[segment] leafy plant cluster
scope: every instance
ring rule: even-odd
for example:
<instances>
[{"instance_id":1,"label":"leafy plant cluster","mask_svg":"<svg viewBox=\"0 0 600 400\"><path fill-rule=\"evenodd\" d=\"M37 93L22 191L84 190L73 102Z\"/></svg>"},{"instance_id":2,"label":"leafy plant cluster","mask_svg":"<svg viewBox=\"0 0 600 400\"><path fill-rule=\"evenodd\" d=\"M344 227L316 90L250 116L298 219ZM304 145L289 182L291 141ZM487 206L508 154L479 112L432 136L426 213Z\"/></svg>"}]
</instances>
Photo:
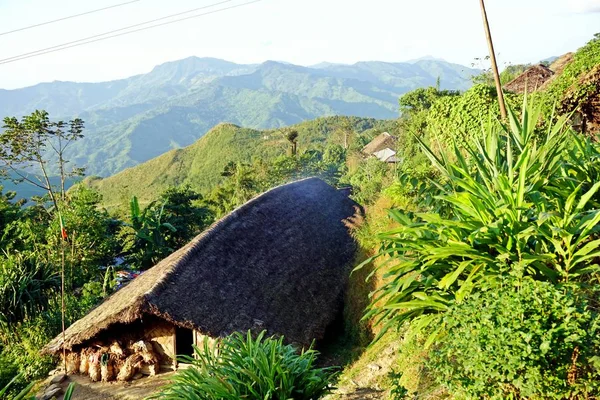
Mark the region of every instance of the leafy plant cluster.
<instances>
[{"instance_id":1,"label":"leafy plant cluster","mask_svg":"<svg viewBox=\"0 0 600 400\"><path fill-rule=\"evenodd\" d=\"M432 351L427 365L439 381L456 397L502 399L512 398L543 399L561 399L586 398L597 395L600 387L597 377L600 372L600 315L596 304L598 296L597 289L584 290L573 284L555 285L530 279L518 280L508 279L494 289L476 293L462 304L451 307L441 320L445 331Z\"/></svg>"},{"instance_id":2,"label":"leafy plant cluster","mask_svg":"<svg viewBox=\"0 0 600 400\"><path fill-rule=\"evenodd\" d=\"M318 399L330 392L333 373L329 368L318 368L315 364L319 353L312 349L304 350L299 353L293 346L283 344L283 338L265 337L264 331L254 337L250 331L246 335L236 333L224 338L215 344L210 344L206 338L202 349L195 346L195 357L183 357L182 361L189 363L193 366L179 372L172 378L172 383L166 386L156 399L223 400L254 399L285 400L290 399L305 400Z\"/></svg>"},{"instance_id":3,"label":"leafy plant cluster","mask_svg":"<svg viewBox=\"0 0 600 400\"><path fill-rule=\"evenodd\" d=\"M542 105L532 106L525 103L520 116L511 109L507 123L490 120L479 129L484 135L470 140L458 139L452 146L434 150L419 138L415 139L437 173L431 176L429 185L413 180L403 195L413 195L418 209L390 211L396 227L379 235L383 247L376 256L388 259L378 267L384 277L381 287L374 295L367 318L375 317L386 329L408 323L412 332L428 331L424 346L434 349L429 356L434 375L446 364L438 380L452 392L477 398L487 395L542 398L550 392L598 395L593 369L596 346L582 333L585 328L593 332L597 323L596 294L587 297L587 287L598 280L600 213L598 173L600 150L597 145L568 128L565 115L539 132L543 118ZM515 308L503 303L505 319L496 311L474 313L485 301L508 281L513 283L498 302L515 302L522 305L529 321L537 321L537 325L518 324L507 326L506 319L525 320ZM510 340L529 343L546 328L553 326L566 335L550 341L551 350L531 344L531 349L513 349ZM556 303L554 310L538 298L538 291L516 290L514 286L539 285L542 297L552 297ZM569 378L565 372L574 363L578 373ZM583 299L573 303L561 300L559 293L567 293L565 298ZM512 360L499 360L501 351L514 356ZM479 363L477 372L467 358ZM473 357L474 349L465 347L477 346L478 357ZM542 392L531 392L532 387L539 387ZM526 351L539 353L528 358ZM572 314L571 305L581 314Z\"/></svg>"}]
</instances>

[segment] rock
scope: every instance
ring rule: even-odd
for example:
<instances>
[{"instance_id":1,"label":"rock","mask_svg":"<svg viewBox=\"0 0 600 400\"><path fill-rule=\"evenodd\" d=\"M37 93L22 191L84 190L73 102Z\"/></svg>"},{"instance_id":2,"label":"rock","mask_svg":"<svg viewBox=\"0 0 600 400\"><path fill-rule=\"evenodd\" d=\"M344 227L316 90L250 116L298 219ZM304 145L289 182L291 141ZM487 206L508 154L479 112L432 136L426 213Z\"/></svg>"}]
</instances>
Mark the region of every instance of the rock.
<instances>
[{"instance_id":1,"label":"rock","mask_svg":"<svg viewBox=\"0 0 600 400\"><path fill-rule=\"evenodd\" d=\"M58 384L52 384L46 388L45 391L46 392L51 391L58 388L61 389L62 389L60 385Z\"/></svg>"},{"instance_id":2,"label":"rock","mask_svg":"<svg viewBox=\"0 0 600 400\"><path fill-rule=\"evenodd\" d=\"M380 366L377 364L372 363L372 364L367 365L368 368L374 371L378 371L381 370L381 366Z\"/></svg>"},{"instance_id":3,"label":"rock","mask_svg":"<svg viewBox=\"0 0 600 400\"><path fill-rule=\"evenodd\" d=\"M55 376L54 376L50 382L50 384L59 384L63 382L66 378L67 376L64 374L60 374Z\"/></svg>"},{"instance_id":4,"label":"rock","mask_svg":"<svg viewBox=\"0 0 600 400\"><path fill-rule=\"evenodd\" d=\"M58 387L55 388L49 391L48 388L40 398L40 400L49 400L58 395L62 392L62 388Z\"/></svg>"},{"instance_id":5,"label":"rock","mask_svg":"<svg viewBox=\"0 0 600 400\"><path fill-rule=\"evenodd\" d=\"M58 374L58 370L56 369L51 370L48 374L48 376L53 376Z\"/></svg>"},{"instance_id":6,"label":"rock","mask_svg":"<svg viewBox=\"0 0 600 400\"><path fill-rule=\"evenodd\" d=\"M142 378L144 375L142 373L138 373L134 375L132 379L134 380L138 380Z\"/></svg>"}]
</instances>

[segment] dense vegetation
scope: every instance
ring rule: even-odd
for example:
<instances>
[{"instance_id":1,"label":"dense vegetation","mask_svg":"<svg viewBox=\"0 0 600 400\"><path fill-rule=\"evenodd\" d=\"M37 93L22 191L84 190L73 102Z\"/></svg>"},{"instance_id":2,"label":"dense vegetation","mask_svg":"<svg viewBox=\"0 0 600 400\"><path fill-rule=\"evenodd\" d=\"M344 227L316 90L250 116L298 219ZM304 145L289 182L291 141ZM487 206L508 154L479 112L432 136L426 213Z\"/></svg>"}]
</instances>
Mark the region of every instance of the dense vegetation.
<instances>
[{"instance_id":1,"label":"dense vegetation","mask_svg":"<svg viewBox=\"0 0 600 400\"><path fill-rule=\"evenodd\" d=\"M554 88L568 78L569 93L581 79L567 77L576 68L580 78L599 65L597 37L576 53L572 64L550 83L547 90L523 100L522 110L513 105L520 98L507 99L511 110L508 121L500 121L491 89L480 84L459 96L433 88L420 90L402 98L399 104L406 109L401 132L406 160L396 180L380 197L390 199L396 207L391 212L387 229L376 228L379 251L359 268L378 263L374 275L381 279L365 318L373 319L380 338L389 336L389 329L404 337L396 372L389 378L395 393L441 397L450 395L462 398L566 399L596 397L600 393L597 332L599 319L597 284L599 277L600 185L598 181L600 148L591 138L574 131L569 125L570 114L556 115L549 104L561 104L566 92Z\"/></svg>"},{"instance_id":2,"label":"dense vegetation","mask_svg":"<svg viewBox=\"0 0 600 400\"><path fill-rule=\"evenodd\" d=\"M348 352L339 357L350 361L361 351L376 352L374 359L385 356L384 345L394 345L398 355L392 370L381 382L394 397L556 399L594 398L600 395L598 354L600 350L598 297L600 226L600 147L591 137L572 130L568 111L577 110L594 92L585 77L600 64L597 38L575 53L572 62L536 96L508 95L509 120L499 120L496 93L483 78L465 93L434 87L416 89L400 98L401 117L395 122L349 117L326 117L279 130L259 131L223 123L188 148L171 152L108 179L90 179L68 191L39 175L45 196L17 202L12 191L0 195L0 300L0 389L15 376L11 396L50 369L55 361L39 356L38 350L61 329L60 284L65 280L66 324L74 321L118 287L116 270L135 272L150 267L207 227L211 222L268 188L306 176L318 176L335 186L352 185L354 198L367 208L367 220L355 234L367 256L351 278L346 313ZM309 351L299 355L279 339L238 335L223 339L217 353L201 348L194 368L181 372L159 397L188 398L201 391L203 398L316 398L329 390L329 371L314 367L316 353ZM67 158L40 150L40 146L56 147L58 137L81 143L83 121L51 122L46 113L34 113L21 119L7 118L0 142L3 169L16 174L23 160L62 172L59 182L67 180ZM361 147L383 130L397 135L399 164L391 166L360 154ZM365 311L366 291L374 289L366 314L360 323L353 317ZM362 347L372 332L379 335L371 350ZM340 380L361 374L349 367Z\"/></svg>"}]
</instances>

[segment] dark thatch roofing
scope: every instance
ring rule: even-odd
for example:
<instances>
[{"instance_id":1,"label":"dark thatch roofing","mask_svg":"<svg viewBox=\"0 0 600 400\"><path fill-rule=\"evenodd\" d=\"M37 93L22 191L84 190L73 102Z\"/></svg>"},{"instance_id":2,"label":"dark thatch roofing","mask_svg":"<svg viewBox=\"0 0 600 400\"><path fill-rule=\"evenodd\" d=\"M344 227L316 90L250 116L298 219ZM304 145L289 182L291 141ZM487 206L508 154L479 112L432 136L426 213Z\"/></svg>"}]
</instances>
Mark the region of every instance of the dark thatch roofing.
<instances>
[{"instance_id":1,"label":"dark thatch roofing","mask_svg":"<svg viewBox=\"0 0 600 400\"><path fill-rule=\"evenodd\" d=\"M284 335L289 342L304 344L323 337L326 328L334 319L339 311L349 266L355 256L356 244L350 233L347 220L357 214L358 206L344 194L317 178L310 178L275 188L255 198L231 213L186 245L124 287L66 330L65 348L70 349L92 339L116 323L130 323L146 315L156 315L177 325L196 329L203 333L214 337L254 328L267 329L270 334ZM56 353L61 350L63 335L59 335L44 348L45 353Z\"/></svg>"},{"instance_id":2,"label":"dark thatch roofing","mask_svg":"<svg viewBox=\"0 0 600 400\"><path fill-rule=\"evenodd\" d=\"M394 150L396 150L397 137L393 136L386 132L384 132L376 137L369 143L363 147L362 152L367 155L372 155L377 152L383 150L387 148Z\"/></svg>"},{"instance_id":3,"label":"dark thatch roofing","mask_svg":"<svg viewBox=\"0 0 600 400\"><path fill-rule=\"evenodd\" d=\"M504 89L515 93L533 92L539 90L544 83L554 75L554 72L547 67L541 64L537 64L529 68L517 77L505 85L504 84Z\"/></svg>"}]
</instances>

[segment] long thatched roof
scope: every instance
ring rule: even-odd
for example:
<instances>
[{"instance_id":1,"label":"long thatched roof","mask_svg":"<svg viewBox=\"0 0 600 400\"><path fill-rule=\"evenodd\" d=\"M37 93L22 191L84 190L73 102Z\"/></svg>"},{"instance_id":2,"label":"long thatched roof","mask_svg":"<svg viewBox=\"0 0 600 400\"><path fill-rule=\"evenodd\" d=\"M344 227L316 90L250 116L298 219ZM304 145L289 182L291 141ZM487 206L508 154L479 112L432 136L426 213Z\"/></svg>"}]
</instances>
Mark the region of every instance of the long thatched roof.
<instances>
[{"instance_id":1,"label":"long thatched roof","mask_svg":"<svg viewBox=\"0 0 600 400\"><path fill-rule=\"evenodd\" d=\"M550 79L555 74L552 70L541 64L530 67L521 74L511 81L504 85L504 89L516 93L534 92L540 89L544 83Z\"/></svg>"},{"instance_id":2,"label":"long thatched roof","mask_svg":"<svg viewBox=\"0 0 600 400\"><path fill-rule=\"evenodd\" d=\"M367 155L372 155L377 152L383 150L387 148L394 150L396 150L397 138L385 131L373 139L370 143L363 147L362 152Z\"/></svg>"},{"instance_id":3,"label":"long thatched roof","mask_svg":"<svg viewBox=\"0 0 600 400\"><path fill-rule=\"evenodd\" d=\"M358 207L346 195L316 178L310 178L275 188L255 198L231 213L182 248L142 274L128 285L111 296L86 316L73 324L65 332L65 347L69 349L85 343L117 323L125 324L133 322L145 315L155 315L180 326L198 330L204 334L215 337L255 328L264 328L271 334L285 335L287 341L304 344L323 337L327 325L337 316L349 267L355 255L356 245L349 231L347 220L357 213ZM62 334L45 346L45 353L56 353L62 349Z\"/></svg>"}]
</instances>

